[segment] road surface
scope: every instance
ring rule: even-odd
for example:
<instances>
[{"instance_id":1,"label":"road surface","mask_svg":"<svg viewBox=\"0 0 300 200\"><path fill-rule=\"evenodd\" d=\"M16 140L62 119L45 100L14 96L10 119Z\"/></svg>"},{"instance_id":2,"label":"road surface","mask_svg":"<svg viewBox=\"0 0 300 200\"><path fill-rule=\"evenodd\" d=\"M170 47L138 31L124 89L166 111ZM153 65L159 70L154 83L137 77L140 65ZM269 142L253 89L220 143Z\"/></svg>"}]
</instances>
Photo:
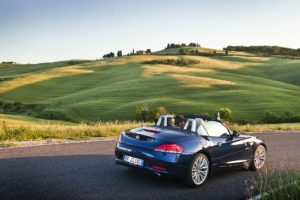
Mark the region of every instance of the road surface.
<instances>
[{"instance_id":1,"label":"road surface","mask_svg":"<svg viewBox=\"0 0 300 200\"><path fill-rule=\"evenodd\" d=\"M245 199L248 195L247 189L251 184L251 180L257 176L257 173L239 169L226 172L222 172L210 177L208 181L202 187L194 189L188 188L179 181L175 179L167 178L162 178L142 173L120 166L114 165L114 149L115 141L98 141L96 142L87 142L72 144L49 145L21 148L4 149L0 151L0 199L102 199L161 199L165 200L170 199L211 199ZM268 156L266 166L268 170L300 169L300 133L265 133L256 135L265 140L268 146Z\"/></svg>"}]
</instances>

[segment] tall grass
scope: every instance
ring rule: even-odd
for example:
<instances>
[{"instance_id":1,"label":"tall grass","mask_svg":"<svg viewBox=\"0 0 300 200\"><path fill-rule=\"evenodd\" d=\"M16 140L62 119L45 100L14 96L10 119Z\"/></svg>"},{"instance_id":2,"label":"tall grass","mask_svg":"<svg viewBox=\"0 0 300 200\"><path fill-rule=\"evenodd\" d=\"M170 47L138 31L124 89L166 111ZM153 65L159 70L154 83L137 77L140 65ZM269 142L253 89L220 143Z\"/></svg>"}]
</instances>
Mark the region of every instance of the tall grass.
<instances>
[{"instance_id":1,"label":"tall grass","mask_svg":"<svg viewBox=\"0 0 300 200\"><path fill-rule=\"evenodd\" d=\"M35 125L10 125L3 120L0 125L0 141L19 141L32 140L61 138L68 139L85 139L93 137L102 137L115 136L119 135L121 131L135 127L142 125L140 122L132 121L121 122L117 121L113 122L100 122L96 124L92 125L84 124L84 123L72 125L53 124Z\"/></svg>"},{"instance_id":2,"label":"tall grass","mask_svg":"<svg viewBox=\"0 0 300 200\"><path fill-rule=\"evenodd\" d=\"M284 172L277 172L265 173L261 174L255 184L255 189L260 195L262 200L295 200L300 199L300 172L298 171L288 171Z\"/></svg>"},{"instance_id":3,"label":"tall grass","mask_svg":"<svg viewBox=\"0 0 300 200\"><path fill-rule=\"evenodd\" d=\"M229 123L228 125L232 130L236 130L242 132L263 132L282 131L299 131L300 129L300 123L288 123L270 124L248 124L242 125Z\"/></svg>"},{"instance_id":4,"label":"tall grass","mask_svg":"<svg viewBox=\"0 0 300 200\"><path fill-rule=\"evenodd\" d=\"M2 119L0 122L0 141L23 141L30 140L53 139L87 139L93 137L104 137L115 136L119 135L121 131L139 126L143 123L146 125L153 124L148 122L129 121L99 122L91 125L84 123L77 124L71 123L67 123L60 121L35 121L6 119ZM291 123L287 124L249 124L245 125L229 124L229 127L233 130L237 130L243 132L257 132L294 130L300 130L300 123Z\"/></svg>"}]
</instances>

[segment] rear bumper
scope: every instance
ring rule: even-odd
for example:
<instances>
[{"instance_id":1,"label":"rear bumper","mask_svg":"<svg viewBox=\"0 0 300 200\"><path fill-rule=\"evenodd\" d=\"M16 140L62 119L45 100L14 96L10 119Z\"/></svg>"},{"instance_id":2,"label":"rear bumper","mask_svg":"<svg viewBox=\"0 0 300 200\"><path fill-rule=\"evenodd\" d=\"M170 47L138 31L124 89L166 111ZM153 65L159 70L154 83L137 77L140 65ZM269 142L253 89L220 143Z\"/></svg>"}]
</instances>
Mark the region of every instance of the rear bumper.
<instances>
[{"instance_id":1,"label":"rear bumper","mask_svg":"<svg viewBox=\"0 0 300 200\"><path fill-rule=\"evenodd\" d=\"M115 153L116 159L115 161L117 165L121 165L132 168L152 173L158 173L164 175L169 175L180 178L185 178L186 174L189 164L193 157L192 155L174 154L159 152L139 147L133 146L127 144L121 143L117 143L115 149ZM124 161L123 158L124 155L128 155L134 157L144 160L144 165L141 167L132 165ZM162 170L154 169L153 166L157 166L165 168L167 170Z\"/></svg>"},{"instance_id":2,"label":"rear bumper","mask_svg":"<svg viewBox=\"0 0 300 200\"><path fill-rule=\"evenodd\" d=\"M154 169L150 167L145 166L141 167L135 166L125 162L121 159L115 159L116 164L119 165L120 165L131 168L138 170L143 171L150 173L164 175L169 175L169 172L161 170Z\"/></svg>"}]
</instances>

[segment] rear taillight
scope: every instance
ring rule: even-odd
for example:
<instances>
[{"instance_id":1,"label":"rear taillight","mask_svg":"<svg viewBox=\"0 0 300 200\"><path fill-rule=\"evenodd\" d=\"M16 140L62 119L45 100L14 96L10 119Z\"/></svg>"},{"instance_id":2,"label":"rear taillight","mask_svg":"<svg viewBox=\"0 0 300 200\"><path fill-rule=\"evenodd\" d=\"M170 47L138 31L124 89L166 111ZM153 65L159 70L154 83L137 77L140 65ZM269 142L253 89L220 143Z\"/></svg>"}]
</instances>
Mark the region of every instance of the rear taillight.
<instances>
[{"instance_id":1,"label":"rear taillight","mask_svg":"<svg viewBox=\"0 0 300 200\"><path fill-rule=\"evenodd\" d=\"M118 138L118 141L121 142L122 138L122 133L121 133Z\"/></svg>"},{"instance_id":2,"label":"rear taillight","mask_svg":"<svg viewBox=\"0 0 300 200\"><path fill-rule=\"evenodd\" d=\"M157 166L152 166L152 168L158 170L162 171L166 171L166 168L159 166L155 165Z\"/></svg>"},{"instance_id":3,"label":"rear taillight","mask_svg":"<svg viewBox=\"0 0 300 200\"><path fill-rule=\"evenodd\" d=\"M156 151L166 152L169 153L182 153L184 150L185 149L181 146L177 144L162 144L155 148Z\"/></svg>"}]
</instances>

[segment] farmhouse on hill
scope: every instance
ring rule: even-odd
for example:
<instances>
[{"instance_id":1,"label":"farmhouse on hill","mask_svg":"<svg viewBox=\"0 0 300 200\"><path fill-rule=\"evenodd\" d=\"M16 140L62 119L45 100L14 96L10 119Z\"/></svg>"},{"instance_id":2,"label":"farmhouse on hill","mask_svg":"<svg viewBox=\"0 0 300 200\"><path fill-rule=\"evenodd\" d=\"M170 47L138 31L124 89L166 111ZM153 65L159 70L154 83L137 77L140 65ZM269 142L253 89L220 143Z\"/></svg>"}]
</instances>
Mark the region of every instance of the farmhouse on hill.
<instances>
[{"instance_id":1,"label":"farmhouse on hill","mask_svg":"<svg viewBox=\"0 0 300 200\"><path fill-rule=\"evenodd\" d=\"M136 55L144 55L145 53L145 51L143 50L138 50L137 52L136 50Z\"/></svg>"}]
</instances>

